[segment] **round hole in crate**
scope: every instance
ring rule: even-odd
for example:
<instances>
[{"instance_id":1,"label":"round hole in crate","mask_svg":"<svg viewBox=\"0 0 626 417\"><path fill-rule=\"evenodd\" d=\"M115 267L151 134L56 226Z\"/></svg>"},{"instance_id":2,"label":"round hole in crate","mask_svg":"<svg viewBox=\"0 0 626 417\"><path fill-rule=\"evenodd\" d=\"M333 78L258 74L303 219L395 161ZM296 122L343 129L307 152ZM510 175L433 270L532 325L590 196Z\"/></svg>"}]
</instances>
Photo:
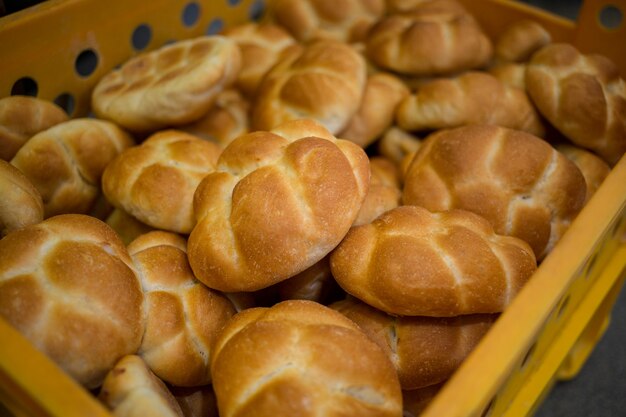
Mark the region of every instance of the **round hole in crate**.
<instances>
[{"instance_id":1,"label":"round hole in crate","mask_svg":"<svg viewBox=\"0 0 626 417\"><path fill-rule=\"evenodd\" d=\"M65 111L70 117L74 113L75 107L75 101L74 96L68 93L62 93L53 100L55 104L56 104L65 110Z\"/></svg>"},{"instance_id":2,"label":"round hole in crate","mask_svg":"<svg viewBox=\"0 0 626 417\"><path fill-rule=\"evenodd\" d=\"M38 86L37 82L33 79L29 77L23 77L15 81L11 89L11 95L23 95L36 97L38 93Z\"/></svg>"},{"instance_id":3,"label":"round hole in crate","mask_svg":"<svg viewBox=\"0 0 626 417\"><path fill-rule=\"evenodd\" d=\"M132 45L135 50L140 51L146 48L149 44L151 40L152 36L152 31L150 26L146 24L139 24L134 30L131 37L131 41Z\"/></svg>"},{"instance_id":4,"label":"round hole in crate","mask_svg":"<svg viewBox=\"0 0 626 417\"><path fill-rule=\"evenodd\" d=\"M213 35L217 34L223 30L224 26L224 21L220 18L216 18L211 21L207 27L206 32L207 35Z\"/></svg>"},{"instance_id":5,"label":"round hole in crate","mask_svg":"<svg viewBox=\"0 0 626 417\"><path fill-rule=\"evenodd\" d=\"M191 2L186 4L183 10L181 18L184 26L187 27L191 27L196 24L200 16L201 9L199 4L195 2Z\"/></svg>"},{"instance_id":6,"label":"round hole in crate","mask_svg":"<svg viewBox=\"0 0 626 417\"><path fill-rule=\"evenodd\" d=\"M261 19L264 9L264 1L262 0L255 0L250 6L248 14L249 14L249 19L252 21L257 21Z\"/></svg>"},{"instance_id":7,"label":"round hole in crate","mask_svg":"<svg viewBox=\"0 0 626 417\"><path fill-rule=\"evenodd\" d=\"M598 16L600 23L604 28L613 30L619 28L623 21L623 12L617 7L613 5L607 5L601 9Z\"/></svg>"},{"instance_id":8,"label":"round hole in crate","mask_svg":"<svg viewBox=\"0 0 626 417\"><path fill-rule=\"evenodd\" d=\"M570 296L568 295L566 295L560 304L559 308L557 312L557 318L562 316L564 313L568 305L570 300Z\"/></svg>"},{"instance_id":9,"label":"round hole in crate","mask_svg":"<svg viewBox=\"0 0 626 417\"><path fill-rule=\"evenodd\" d=\"M92 74L95 70L98 64L98 56L94 50L90 49L83 50L77 57L74 64L75 70L81 77L87 77Z\"/></svg>"},{"instance_id":10,"label":"round hole in crate","mask_svg":"<svg viewBox=\"0 0 626 417\"><path fill-rule=\"evenodd\" d=\"M228 5L232 7L234 7L240 4L241 2L241 0L228 0Z\"/></svg>"}]
</instances>

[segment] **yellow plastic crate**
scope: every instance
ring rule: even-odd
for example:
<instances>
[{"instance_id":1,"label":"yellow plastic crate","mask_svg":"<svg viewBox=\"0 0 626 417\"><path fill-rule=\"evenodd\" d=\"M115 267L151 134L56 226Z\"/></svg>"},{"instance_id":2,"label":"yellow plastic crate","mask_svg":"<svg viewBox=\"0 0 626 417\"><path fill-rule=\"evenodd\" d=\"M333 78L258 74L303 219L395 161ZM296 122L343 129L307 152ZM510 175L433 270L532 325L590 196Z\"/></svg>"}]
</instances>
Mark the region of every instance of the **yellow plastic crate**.
<instances>
[{"instance_id":1,"label":"yellow plastic crate","mask_svg":"<svg viewBox=\"0 0 626 417\"><path fill-rule=\"evenodd\" d=\"M557 379L567 379L575 376L607 326L612 308L626 277L626 157L620 161L553 251L542 263L536 273L423 414L424 417L515 416L531 415ZM52 0L0 19L0 97L22 92L37 92L38 97L56 101L76 117L88 114L90 91L100 77L136 53L154 49L168 42L209 33L256 18L263 5L262 0L115 0ZM0 318L0 402L16 416L72 417L77 416L111 416L97 400L33 347L26 339ZM578 21L574 22L516 2L504 0L463 0L464 4L479 20L488 33L495 36L514 20L530 17L540 22L552 33L555 40L571 42L584 52L602 53L615 61L626 79L626 0L584 0ZM607 28L602 25L604 13L617 10L623 16L620 28Z\"/></svg>"}]
</instances>

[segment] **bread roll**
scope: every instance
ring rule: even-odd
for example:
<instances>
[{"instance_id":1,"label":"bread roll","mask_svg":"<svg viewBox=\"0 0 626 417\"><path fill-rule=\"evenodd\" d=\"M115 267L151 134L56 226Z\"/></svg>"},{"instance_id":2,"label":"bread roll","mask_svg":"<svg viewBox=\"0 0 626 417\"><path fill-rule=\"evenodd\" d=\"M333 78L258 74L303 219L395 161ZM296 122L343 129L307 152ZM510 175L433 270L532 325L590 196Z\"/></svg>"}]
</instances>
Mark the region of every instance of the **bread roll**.
<instances>
[{"instance_id":1,"label":"bread roll","mask_svg":"<svg viewBox=\"0 0 626 417\"><path fill-rule=\"evenodd\" d=\"M235 138L249 131L249 116L250 102L240 94L240 92L234 89L228 89L218 94L213 107L203 116L199 119L189 124L179 126L177 129L215 143L222 148L226 146Z\"/></svg>"},{"instance_id":2,"label":"bread roll","mask_svg":"<svg viewBox=\"0 0 626 417\"><path fill-rule=\"evenodd\" d=\"M533 55L526 72L526 84L529 95L543 116L563 134L576 145L595 152L611 165L615 164L626 151L626 82L620 77L618 67L606 57L598 55L583 55L574 46L564 43L556 43L545 46Z\"/></svg>"},{"instance_id":3,"label":"bread roll","mask_svg":"<svg viewBox=\"0 0 626 417\"><path fill-rule=\"evenodd\" d=\"M402 193L401 188L400 169L385 157L375 156L370 159L370 167L371 173L369 190L353 225L356 226L369 223L381 214L400 205Z\"/></svg>"},{"instance_id":4,"label":"bread roll","mask_svg":"<svg viewBox=\"0 0 626 417\"><path fill-rule=\"evenodd\" d=\"M137 238L127 246L137 268L146 299L146 329L138 353L159 378L174 386L198 386L208 384L211 380L209 369L211 346L224 323L236 312L228 298L217 292L209 289L195 279L187 260L185 239L175 234L161 231L152 231Z\"/></svg>"},{"instance_id":5,"label":"bread roll","mask_svg":"<svg viewBox=\"0 0 626 417\"><path fill-rule=\"evenodd\" d=\"M552 38L551 34L539 23L533 20L527 19L523 19L517 21L506 27L495 42L494 54L494 58L500 62L516 62L518 63L528 61L535 52L551 42Z\"/></svg>"},{"instance_id":6,"label":"bread roll","mask_svg":"<svg viewBox=\"0 0 626 417\"><path fill-rule=\"evenodd\" d=\"M396 126L392 126L383 134L378 143L378 150L381 155L392 161L397 165L400 166L408 155L414 155L421 144L421 139L414 134L406 131Z\"/></svg>"},{"instance_id":7,"label":"bread roll","mask_svg":"<svg viewBox=\"0 0 626 417\"><path fill-rule=\"evenodd\" d=\"M101 192L100 181L106 166L120 153L134 144L132 137L114 124L106 121L88 118L80 118L61 123L35 135L21 148L10 162L25 174L41 194L43 200L45 218L60 214L73 213L84 214L90 211Z\"/></svg>"},{"instance_id":8,"label":"bread roll","mask_svg":"<svg viewBox=\"0 0 626 417\"><path fill-rule=\"evenodd\" d=\"M107 166L102 177L102 187L104 193L112 204L128 213L143 223L154 228L180 233L189 233L195 224L192 199L196 188L204 176L213 171L222 148L215 144L178 130L164 130L152 135L140 145L128 149L122 153Z\"/></svg>"},{"instance_id":9,"label":"bread roll","mask_svg":"<svg viewBox=\"0 0 626 417\"><path fill-rule=\"evenodd\" d=\"M146 225L121 209L115 208L105 220L105 221L118 235L127 246L130 243L136 238L143 234L147 233L155 229L147 225Z\"/></svg>"},{"instance_id":10,"label":"bread roll","mask_svg":"<svg viewBox=\"0 0 626 417\"><path fill-rule=\"evenodd\" d=\"M240 24L224 30L223 35L235 41L241 52L242 65L237 77L236 86L246 98L251 98L255 95L257 87L265 75L280 58L285 49L297 43L288 31L281 26L267 22L262 23L250 22L244 24Z\"/></svg>"},{"instance_id":11,"label":"bread roll","mask_svg":"<svg viewBox=\"0 0 626 417\"><path fill-rule=\"evenodd\" d=\"M261 416L290 415L325 416L402 416L402 409L400 385L393 366L380 347L370 340L358 326L341 314L318 303L302 300L292 300L279 303L270 308L249 309L237 314L227 325L216 343L211 368L220 417L255 415Z\"/></svg>"},{"instance_id":12,"label":"bread roll","mask_svg":"<svg viewBox=\"0 0 626 417\"><path fill-rule=\"evenodd\" d=\"M380 19L369 31L366 40L366 54L376 65L384 69L403 74L421 76L448 74L485 67L493 55L493 45L476 21L459 3L453 0L422 1L405 11L390 14Z\"/></svg>"},{"instance_id":13,"label":"bread roll","mask_svg":"<svg viewBox=\"0 0 626 417\"><path fill-rule=\"evenodd\" d=\"M345 291L368 304L391 315L450 317L464 314L495 313L503 311L536 269L535 257L530 247L523 241L513 237L497 235L485 219L471 212L460 210L433 212L417 206L402 206L385 213L369 224L352 228L342 242L331 254L331 270L337 282Z\"/></svg>"},{"instance_id":14,"label":"bread roll","mask_svg":"<svg viewBox=\"0 0 626 417\"><path fill-rule=\"evenodd\" d=\"M403 82L397 77L391 74L380 72L368 76L361 105L346 127L339 133L339 137L350 140L364 148L370 145L392 125L396 108L399 104L410 92Z\"/></svg>"},{"instance_id":15,"label":"bread roll","mask_svg":"<svg viewBox=\"0 0 626 417\"><path fill-rule=\"evenodd\" d=\"M141 53L127 61L118 69L114 69L99 80L92 93L92 109L97 117L110 120L131 131L138 132L152 132L166 127L189 123L199 118L209 110L213 104L216 94L235 83L241 64L241 56L239 48L233 40L219 35L214 35L181 40L152 51Z\"/></svg>"},{"instance_id":16,"label":"bread roll","mask_svg":"<svg viewBox=\"0 0 626 417\"><path fill-rule=\"evenodd\" d=\"M305 118L313 119L325 126L332 134L336 134L344 129L359 108L365 90L366 76L366 66L364 58L349 45L336 41L319 41L308 45L290 47L275 66L268 72L259 86L251 111L251 130L270 130L287 121Z\"/></svg>"},{"instance_id":17,"label":"bread roll","mask_svg":"<svg viewBox=\"0 0 626 417\"><path fill-rule=\"evenodd\" d=\"M279 300L308 300L317 302L325 305L332 301L342 298L345 294L337 284L334 279L330 271L329 256L326 256L316 263L302 272L288 279L276 284Z\"/></svg>"},{"instance_id":18,"label":"bread roll","mask_svg":"<svg viewBox=\"0 0 626 417\"><path fill-rule=\"evenodd\" d=\"M128 355L121 358L112 370L107 375L97 398L110 410L115 417L140 417L144 416L157 417L183 417L183 413L178 403L166 385L157 377L151 371L142 359L136 355Z\"/></svg>"},{"instance_id":19,"label":"bread roll","mask_svg":"<svg viewBox=\"0 0 626 417\"><path fill-rule=\"evenodd\" d=\"M526 131L540 137L544 135L545 131L538 113L524 90L508 86L487 72L471 71L460 76L448 79L440 79L430 82L402 101L396 110L396 120L399 127L411 131L435 130L473 124L491 124Z\"/></svg>"},{"instance_id":20,"label":"bread roll","mask_svg":"<svg viewBox=\"0 0 626 417\"><path fill-rule=\"evenodd\" d=\"M270 0L267 5L267 15L278 24L284 27L297 39L302 42L306 42L318 39L332 39L347 42L358 42L364 39L369 29L385 12L385 0Z\"/></svg>"},{"instance_id":21,"label":"bread roll","mask_svg":"<svg viewBox=\"0 0 626 417\"><path fill-rule=\"evenodd\" d=\"M403 192L403 204L419 205L434 211L456 208L472 211L486 218L498 234L515 236L529 243L538 260L542 260L554 247L584 204L586 189L584 177L575 165L546 142L528 133L495 126L476 125L441 131L430 135L412 160L405 177Z\"/></svg>"},{"instance_id":22,"label":"bread roll","mask_svg":"<svg viewBox=\"0 0 626 417\"><path fill-rule=\"evenodd\" d=\"M569 159L579 168L585 179L586 187L586 194L585 205L589 200L593 196L610 172L610 167L606 162L596 155L584 149L568 144L563 143L557 145L555 148Z\"/></svg>"},{"instance_id":23,"label":"bread roll","mask_svg":"<svg viewBox=\"0 0 626 417\"><path fill-rule=\"evenodd\" d=\"M0 98L0 160L10 161L21 147L34 135L55 125L69 120L68 116L63 109L52 102L34 97L26 96L11 96Z\"/></svg>"},{"instance_id":24,"label":"bread roll","mask_svg":"<svg viewBox=\"0 0 626 417\"><path fill-rule=\"evenodd\" d=\"M114 231L103 222L87 215L69 214L59 215L11 233L0 241L0 313L6 320L78 382L90 389L100 386L105 376L122 356L134 353L139 347L144 330L143 311L143 292L130 257L124 245Z\"/></svg>"},{"instance_id":25,"label":"bread roll","mask_svg":"<svg viewBox=\"0 0 626 417\"><path fill-rule=\"evenodd\" d=\"M40 194L27 177L19 170L4 160L0 160L0 195L3 197L0 200L0 239L13 231L42 221L44 213L43 201Z\"/></svg>"},{"instance_id":26,"label":"bread roll","mask_svg":"<svg viewBox=\"0 0 626 417\"><path fill-rule=\"evenodd\" d=\"M397 370L402 390L413 390L441 383L449 378L478 343L498 316L494 314L475 314L452 317L397 317L389 315L354 298L350 297L329 305L358 324L365 333L385 351Z\"/></svg>"},{"instance_id":27,"label":"bread roll","mask_svg":"<svg viewBox=\"0 0 626 417\"><path fill-rule=\"evenodd\" d=\"M494 65L488 69L488 72L495 77L501 82L507 86L517 88L526 91L526 84L525 80L527 63L506 62Z\"/></svg>"},{"instance_id":28,"label":"bread roll","mask_svg":"<svg viewBox=\"0 0 626 417\"><path fill-rule=\"evenodd\" d=\"M211 288L227 292L256 291L281 281L307 269L330 252L346 234L356 217L369 187L369 163L366 153L352 142L335 138L321 125L311 120L301 120L286 123L269 132L259 131L238 137L222 152L216 170L205 177L196 190L194 197L194 212L198 220L189 237L188 254L191 266L197 278Z\"/></svg>"}]
</instances>

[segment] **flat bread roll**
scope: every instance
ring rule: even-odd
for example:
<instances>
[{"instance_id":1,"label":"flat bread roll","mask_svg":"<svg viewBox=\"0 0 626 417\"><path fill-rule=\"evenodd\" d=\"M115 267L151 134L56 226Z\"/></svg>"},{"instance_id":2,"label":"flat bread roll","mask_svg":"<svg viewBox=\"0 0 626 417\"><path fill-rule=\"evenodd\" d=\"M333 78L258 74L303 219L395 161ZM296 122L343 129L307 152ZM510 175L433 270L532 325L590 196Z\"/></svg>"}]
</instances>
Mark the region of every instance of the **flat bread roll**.
<instances>
[{"instance_id":1,"label":"flat bread roll","mask_svg":"<svg viewBox=\"0 0 626 417\"><path fill-rule=\"evenodd\" d=\"M138 237L127 246L138 272L146 298L146 329L137 353L160 379L174 386L198 386L210 383L211 379L209 368L211 353L211 346L225 322L235 313L235 309L229 300L223 295L207 288L195 279L187 260L185 238L175 234L161 231L152 231Z\"/></svg>"},{"instance_id":2,"label":"flat bread roll","mask_svg":"<svg viewBox=\"0 0 626 417\"><path fill-rule=\"evenodd\" d=\"M235 83L241 66L241 52L234 41L220 35L212 35L177 41L152 51L141 53L127 61L118 69L113 70L101 78L92 93L92 109L97 117L110 120L133 132L152 132L165 127L189 123L205 114L212 107L216 94Z\"/></svg>"},{"instance_id":3,"label":"flat bread roll","mask_svg":"<svg viewBox=\"0 0 626 417\"><path fill-rule=\"evenodd\" d=\"M457 208L475 212L488 220L498 234L517 237L529 243L539 262L547 255L565 232L584 204L586 193L585 179L577 166L542 139L525 132L490 125L474 125L436 132L426 139L412 160L406 173L403 191L403 203L422 206L432 211L439 211Z\"/></svg>"},{"instance_id":4,"label":"flat bread roll","mask_svg":"<svg viewBox=\"0 0 626 417\"><path fill-rule=\"evenodd\" d=\"M181 131L171 129L155 133L139 145L125 150L106 167L102 177L102 190L111 203L150 227L178 233L189 234L195 223L193 211L193 195L198 185L204 176L214 171L221 149L218 145Z\"/></svg>"},{"instance_id":5,"label":"flat bread roll","mask_svg":"<svg viewBox=\"0 0 626 417\"><path fill-rule=\"evenodd\" d=\"M363 331L385 351L397 370L402 390L413 390L441 383L448 379L474 348L490 328L497 318L498 314L472 314L453 317L402 317L392 316L352 297L334 303L329 306L338 311L359 325Z\"/></svg>"},{"instance_id":6,"label":"flat bread roll","mask_svg":"<svg viewBox=\"0 0 626 417\"><path fill-rule=\"evenodd\" d=\"M270 130L284 122L305 118L312 119L320 123L334 135L345 128L359 108L364 93L366 81L366 61L357 51L347 44L337 41L324 40L305 45L296 45L286 50L281 59L266 75L260 84L251 111L251 130Z\"/></svg>"},{"instance_id":7,"label":"flat bread roll","mask_svg":"<svg viewBox=\"0 0 626 417\"><path fill-rule=\"evenodd\" d=\"M58 124L33 136L17 153L10 163L24 173L40 193L44 204L44 218L69 213L88 214L97 202L101 192L101 178L107 165L118 155L135 144L134 139L126 132L111 122L88 118L79 118Z\"/></svg>"},{"instance_id":8,"label":"flat bread roll","mask_svg":"<svg viewBox=\"0 0 626 417\"><path fill-rule=\"evenodd\" d=\"M544 47L534 54L528 65L526 73L526 84L529 95L543 116L574 144L594 152L602 157L610 166L615 165L626 151L626 81L620 77L618 67L606 57L599 55L584 55L573 46L566 43L554 43Z\"/></svg>"},{"instance_id":9,"label":"flat bread roll","mask_svg":"<svg viewBox=\"0 0 626 417\"><path fill-rule=\"evenodd\" d=\"M385 12L385 0L270 0L267 4L267 14L271 20L284 27L300 42L308 42L318 39L332 39L350 43L362 41L366 36L368 30Z\"/></svg>"},{"instance_id":10,"label":"flat bread roll","mask_svg":"<svg viewBox=\"0 0 626 417\"><path fill-rule=\"evenodd\" d=\"M458 73L466 70L486 67L493 54L492 43L472 15L467 12L456 0L432 0L418 3L402 11L392 13L380 19L369 31L366 38L366 55L376 65L383 69L407 75L426 76Z\"/></svg>"},{"instance_id":11,"label":"flat bread roll","mask_svg":"<svg viewBox=\"0 0 626 417\"><path fill-rule=\"evenodd\" d=\"M353 322L338 312L318 303L302 300L292 300L279 303L270 308L252 308L239 313L227 324L216 343L211 368L220 417L253 415L272 416L300 415L333 417L344 416L402 416L401 390L394 367L381 348L377 345Z\"/></svg>"},{"instance_id":12,"label":"flat bread roll","mask_svg":"<svg viewBox=\"0 0 626 417\"><path fill-rule=\"evenodd\" d=\"M177 401L166 385L156 376L151 371L144 361L138 355L128 355L121 358L107 375L97 398L112 412L114 417L140 417L144 416L157 417L183 417L183 413Z\"/></svg>"},{"instance_id":13,"label":"flat bread roll","mask_svg":"<svg viewBox=\"0 0 626 417\"><path fill-rule=\"evenodd\" d=\"M381 215L370 224L354 227L331 254L331 270L338 284L348 293L373 307L392 315L450 317L467 314L497 313L504 310L536 269L536 260L531 248L521 239L496 234L486 219L465 210L433 212L419 206L400 206Z\"/></svg>"},{"instance_id":14,"label":"flat bread roll","mask_svg":"<svg viewBox=\"0 0 626 417\"><path fill-rule=\"evenodd\" d=\"M355 220L369 186L369 161L363 149L349 141L336 138L320 124L311 120L300 120L286 123L269 132L263 131L252 132L235 139L221 154L215 171L207 175L198 186L194 195L194 211L197 221L188 239L188 255L191 266L197 278L211 288L226 292L253 291L262 289L293 276L311 266L325 256L339 243Z\"/></svg>"},{"instance_id":15,"label":"flat bread roll","mask_svg":"<svg viewBox=\"0 0 626 417\"><path fill-rule=\"evenodd\" d=\"M21 147L34 135L55 125L69 120L69 117L63 109L52 102L34 97L18 95L0 98L0 160L10 161Z\"/></svg>"},{"instance_id":16,"label":"flat bread roll","mask_svg":"<svg viewBox=\"0 0 626 417\"><path fill-rule=\"evenodd\" d=\"M538 113L525 91L503 83L489 73L478 71L469 71L457 77L437 79L426 84L404 99L399 105L396 111L396 122L400 128L410 131L429 131L472 124L491 124L526 131L540 137L545 134L545 129Z\"/></svg>"},{"instance_id":17,"label":"flat bread roll","mask_svg":"<svg viewBox=\"0 0 626 417\"><path fill-rule=\"evenodd\" d=\"M40 194L27 177L20 171L12 165L0 159L0 195L3 197L0 200L0 239L12 231L17 230L26 226L38 223L43 220L44 212L43 202Z\"/></svg>"},{"instance_id":18,"label":"flat bread roll","mask_svg":"<svg viewBox=\"0 0 626 417\"><path fill-rule=\"evenodd\" d=\"M120 358L137 351L144 331L143 307L144 299L143 292L132 261L123 243L112 229L103 222L87 215L67 214L59 215L16 231L0 240L0 314L38 348L79 383L89 389L97 388Z\"/></svg>"}]
</instances>

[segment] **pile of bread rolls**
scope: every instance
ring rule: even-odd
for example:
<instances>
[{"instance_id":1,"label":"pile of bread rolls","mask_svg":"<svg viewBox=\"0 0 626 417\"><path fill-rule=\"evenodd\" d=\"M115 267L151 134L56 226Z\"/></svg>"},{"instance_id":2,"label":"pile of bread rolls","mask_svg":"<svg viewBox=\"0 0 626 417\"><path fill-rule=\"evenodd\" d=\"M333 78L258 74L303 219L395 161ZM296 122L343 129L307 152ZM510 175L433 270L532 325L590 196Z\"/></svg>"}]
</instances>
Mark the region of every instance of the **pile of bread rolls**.
<instances>
[{"instance_id":1,"label":"pile of bread rolls","mask_svg":"<svg viewBox=\"0 0 626 417\"><path fill-rule=\"evenodd\" d=\"M476 19L454 0L397 1L393 0L268 0L264 20L226 29L221 34L183 40L135 56L100 79L92 94L92 117L70 119L57 105L38 98L13 96L0 99L0 315L117 415L190 416L304 415L417 416L485 334L548 255L626 149L626 84L609 58L580 53L573 45L558 43L537 22L519 21L494 40L486 36Z\"/></svg>"}]
</instances>

